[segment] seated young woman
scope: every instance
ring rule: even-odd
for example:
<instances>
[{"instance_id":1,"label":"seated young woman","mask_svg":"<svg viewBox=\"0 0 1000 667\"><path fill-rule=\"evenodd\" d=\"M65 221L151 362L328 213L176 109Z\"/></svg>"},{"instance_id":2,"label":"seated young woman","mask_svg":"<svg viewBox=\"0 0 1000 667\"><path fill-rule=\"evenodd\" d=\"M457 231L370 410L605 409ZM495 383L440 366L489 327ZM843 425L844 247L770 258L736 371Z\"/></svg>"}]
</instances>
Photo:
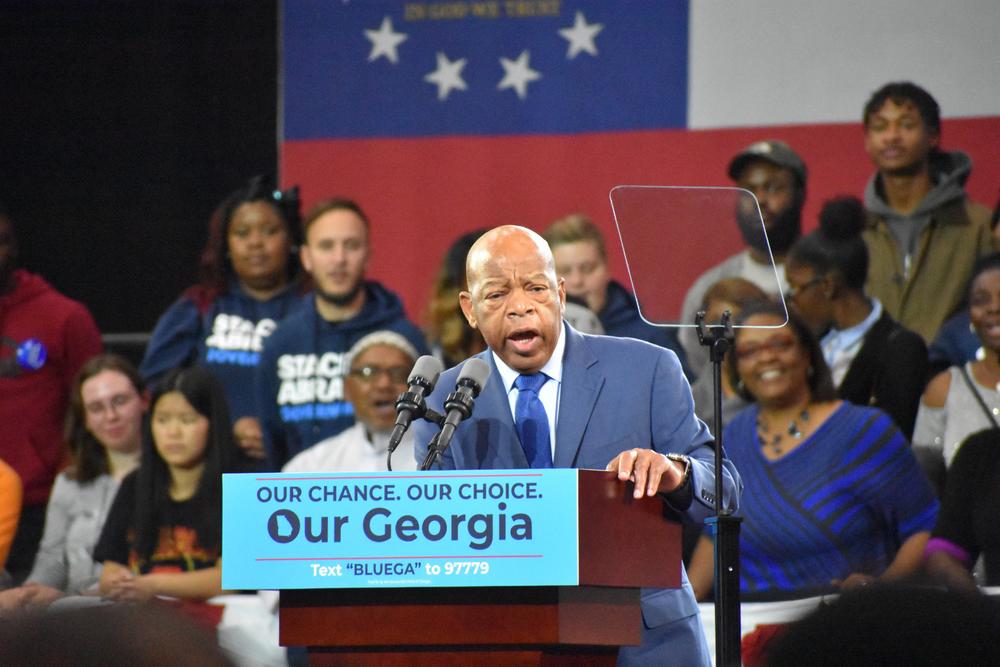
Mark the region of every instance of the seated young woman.
<instances>
[{"instance_id":1,"label":"seated young woman","mask_svg":"<svg viewBox=\"0 0 1000 667\"><path fill-rule=\"evenodd\" d=\"M43 607L66 594L80 594L96 587L101 569L91 556L121 480L138 466L141 447L142 422L148 403L143 382L134 366L125 359L113 354L102 354L92 358L82 366L72 385L65 432L70 461L68 467L56 478L46 511L45 527L33 567L24 585L0 593L0 612L7 613L22 609Z\"/></svg>"},{"instance_id":2,"label":"seated young woman","mask_svg":"<svg viewBox=\"0 0 1000 667\"><path fill-rule=\"evenodd\" d=\"M740 536L740 577L742 599L796 598L911 575L921 567L923 551L938 511L938 501L896 425L882 410L838 400L818 342L808 326L792 312L785 327L785 309L780 303L765 302L747 305L738 319L735 340L729 366L739 392L756 403L737 415L723 431L726 453L739 470L745 485L739 514L743 519ZM689 576L699 600L709 596L713 581L712 541L703 536L693 556Z\"/></svg>"},{"instance_id":3,"label":"seated young woman","mask_svg":"<svg viewBox=\"0 0 1000 667\"><path fill-rule=\"evenodd\" d=\"M93 555L103 566L99 589L104 598L121 602L141 602L158 596L202 601L221 593L221 474L232 471L231 463L236 451L225 397L220 383L202 367L175 369L160 381L151 399L151 417L143 439L143 458L139 469L123 480Z\"/></svg>"}]
</instances>

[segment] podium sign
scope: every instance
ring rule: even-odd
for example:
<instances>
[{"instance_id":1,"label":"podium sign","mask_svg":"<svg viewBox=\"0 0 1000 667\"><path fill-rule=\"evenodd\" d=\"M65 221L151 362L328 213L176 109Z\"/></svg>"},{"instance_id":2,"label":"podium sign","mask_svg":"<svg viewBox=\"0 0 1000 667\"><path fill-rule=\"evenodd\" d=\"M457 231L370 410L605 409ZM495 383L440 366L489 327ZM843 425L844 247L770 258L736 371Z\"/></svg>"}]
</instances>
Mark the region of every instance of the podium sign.
<instances>
[{"instance_id":1,"label":"podium sign","mask_svg":"<svg viewBox=\"0 0 1000 667\"><path fill-rule=\"evenodd\" d=\"M571 586L579 584L578 471L569 469L473 472L315 473L226 474L223 478L223 587L227 589L284 589L509 586Z\"/></svg>"}]
</instances>

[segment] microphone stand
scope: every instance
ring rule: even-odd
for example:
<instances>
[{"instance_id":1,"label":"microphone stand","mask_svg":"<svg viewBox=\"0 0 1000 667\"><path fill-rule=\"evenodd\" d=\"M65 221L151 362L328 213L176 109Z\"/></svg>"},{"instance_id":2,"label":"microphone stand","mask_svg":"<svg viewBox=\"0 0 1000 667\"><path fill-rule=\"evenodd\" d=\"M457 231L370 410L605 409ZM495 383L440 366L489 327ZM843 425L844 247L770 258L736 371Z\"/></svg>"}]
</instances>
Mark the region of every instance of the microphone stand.
<instances>
[{"instance_id":1,"label":"microphone stand","mask_svg":"<svg viewBox=\"0 0 1000 667\"><path fill-rule=\"evenodd\" d=\"M700 343L708 348L713 374L713 395L714 403L713 430L715 437L715 516L705 520L712 527L714 538L714 588L716 663L717 667L739 667L741 663L740 645L741 637L739 555L739 536L741 519L733 516L729 510L723 507L722 470L723 448L721 365L727 350L733 346L734 334L730 311L726 310L722 315L720 327L709 327L704 324L705 311L697 312L695 322Z\"/></svg>"},{"instance_id":2,"label":"microphone stand","mask_svg":"<svg viewBox=\"0 0 1000 667\"><path fill-rule=\"evenodd\" d=\"M420 471L425 471L429 470L443 450L438 450L438 443L440 432L436 433L428 444L428 452L419 468Z\"/></svg>"},{"instance_id":3,"label":"microphone stand","mask_svg":"<svg viewBox=\"0 0 1000 667\"><path fill-rule=\"evenodd\" d=\"M419 418L432 423L437 424L439 428L443 426L445 420L445 416L427 407L424 398L413 402L414 417ZM389 446L387 453L387 470L392 472L392 456L397 446ZM398 400L400 402L409 395L404 393ZM436 438L432 442L436 442Z\"/></svg>"},{"instance_id":4,"label":"microphone stand","mask_svg":"<svg viewBox=\"0 0 1000 667\"><path fill-rule=\"evenodd\" d=\"M439 428L442 427L445 421L445 416L427 407L421 417L426 421L436 424ZM436 445L439 433L432 438L428 448L428 457ZM428 463L426 457L419 470L427 470L433 462ZM392 454L392 450L388 454L390 461ZM439 453L435 451L435 456Z\"/></svg>"},{"instance_id":5,"label":"microphone stand","mask_svg":"<svg viewBox=\"0 0 1000 667\"><path fill-rule=\"evenodd\" d=\"M436 434L428 445L427 455L418 470L424 471L429 470L439 457L448 447L459 422L469 417L473 411L474 396L467 392L457 389L446 397L444 404L447 414L439 423L441 430ZM477 387L472 390L477 394L481 390Z\"/></svg>"}]
</instances>

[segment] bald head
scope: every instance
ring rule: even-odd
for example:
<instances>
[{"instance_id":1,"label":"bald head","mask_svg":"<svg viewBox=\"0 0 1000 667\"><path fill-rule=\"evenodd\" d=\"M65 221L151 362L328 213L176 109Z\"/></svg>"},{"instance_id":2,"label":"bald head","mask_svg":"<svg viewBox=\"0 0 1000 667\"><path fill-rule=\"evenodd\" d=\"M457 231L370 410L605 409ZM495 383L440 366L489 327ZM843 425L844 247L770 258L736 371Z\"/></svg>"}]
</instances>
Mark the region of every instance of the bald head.
<instances>
[{"instance_id":1,"label":"bald head","mask_svg":"<svg viewBox=\"0 0 1000 667\"><path fill-rule=\"evenodd\" d=\"M546 242L535 232L520 226L503 226L491 230L478 239L469 252L466 266L469 291L460 293L460 301L464 314L472 327L479 329L487 343L509 367L523 373L534 373L541 369L551 356L559 337L565 296L562 280L557 281L552 254Z\"/></svg>"},{"instance_id":2,"label":"bald head","mask_svg":"<svg viewBox=\"0 0 1000 667\"><path fill-rule=\"evenodd\" d=\"M547 242L537 233L527 228L514 225L505 225L491 230L482 235L472 246L467 256L466 265L467 280L471 288L475 278L481 273L490 262L504 262L513 258L523 259L535 254L552 274L553 281L555 281L555 272L553 256Z\"/></svg>"}]
</instances>

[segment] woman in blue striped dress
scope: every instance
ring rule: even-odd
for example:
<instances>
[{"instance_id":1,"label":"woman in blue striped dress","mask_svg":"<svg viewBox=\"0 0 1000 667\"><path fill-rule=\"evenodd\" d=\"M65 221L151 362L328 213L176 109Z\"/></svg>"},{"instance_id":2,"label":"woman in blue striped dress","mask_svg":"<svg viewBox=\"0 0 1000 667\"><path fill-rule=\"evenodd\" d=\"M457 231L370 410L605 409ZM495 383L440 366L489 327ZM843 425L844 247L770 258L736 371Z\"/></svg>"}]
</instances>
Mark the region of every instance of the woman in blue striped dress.
<instances>
[{"instance_id":1,"label":"woman in blue striped dress","mask_svg":"<svg viewBox=\"0 0 1000 667\"><path fill-rule=\"evenodd\" d=\"M922 553L938 512L938 502L903 436L883 411L838 400L818 342L807 326L793 313L784 327L785 311L781 304L766 302L748 306L739 317L737 331L729 369L740 392L756 403L737 415L723 432L728 457L736 464L746 485L739 515L743 518L740 540L741 593L744 600L794 598L909 576L920 568ZM709 597L712 581L712 543L704 536L695 552L689 575L699 598Z\"/></svg>"}]
</instances>

